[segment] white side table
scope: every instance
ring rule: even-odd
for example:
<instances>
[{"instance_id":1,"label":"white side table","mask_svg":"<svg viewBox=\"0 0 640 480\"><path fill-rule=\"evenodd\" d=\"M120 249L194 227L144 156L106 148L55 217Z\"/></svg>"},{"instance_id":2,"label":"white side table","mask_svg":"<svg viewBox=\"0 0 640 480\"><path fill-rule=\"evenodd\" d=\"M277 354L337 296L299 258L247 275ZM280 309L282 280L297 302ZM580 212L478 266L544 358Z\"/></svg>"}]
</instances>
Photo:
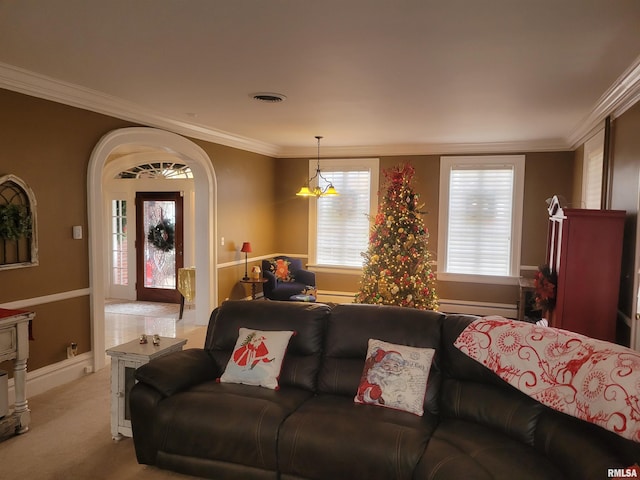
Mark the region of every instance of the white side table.
<instances>
[{"instance_id":1,"label":"white side table","mask_svg":"<svg viewBox=\"0 0 640 480\"><path fill-rule=\"evenodd\" d=\"M129 394L135 383L135 370L153 359L176 351L180 351L188 340L168 337L160 337L160 344L156 346L152 344L153 337L149 335L147 344L141 344L138 339L109 349L105 352L112 357L111 362L111 432L113 440L119 440L124 436L132 437L129 402Z\"/></svg>"},{"instance_id":2,"label":"white side table","mask_svg":"<svg viewBox=\"0 0 640 480\"><path fill-rule=\"evenodd\" d=\"M7 360L13 360L14 368L15 407L11 413L0 419L0 434L4 435L10 432L23 433L29 429L30 419L30 412L26 395L27 360L29 356L29 322L35 318L35 313L21 310L0 309L0 362Z\"/></svg>"}]
</instances>

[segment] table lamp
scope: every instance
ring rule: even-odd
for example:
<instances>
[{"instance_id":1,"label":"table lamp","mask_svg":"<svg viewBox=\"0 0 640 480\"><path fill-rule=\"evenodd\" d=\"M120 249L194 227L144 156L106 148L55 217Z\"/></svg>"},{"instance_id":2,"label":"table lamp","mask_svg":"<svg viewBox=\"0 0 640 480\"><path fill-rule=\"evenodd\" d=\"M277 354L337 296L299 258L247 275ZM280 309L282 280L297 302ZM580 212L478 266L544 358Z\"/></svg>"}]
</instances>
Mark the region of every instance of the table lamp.
<instances>
[{"instance_id":1,"label":"table lamp","mask_svg":"<svg viewBox=\"0 0 640 480\"><path fill-rule=\"evenodd\" d=\"M248 260L246 255L252 251L250 242L243 242L243 244L240 251L245 253L245 274L243 278L244 281L249 280L247 265Z\"/></svg>"}]
</instances>

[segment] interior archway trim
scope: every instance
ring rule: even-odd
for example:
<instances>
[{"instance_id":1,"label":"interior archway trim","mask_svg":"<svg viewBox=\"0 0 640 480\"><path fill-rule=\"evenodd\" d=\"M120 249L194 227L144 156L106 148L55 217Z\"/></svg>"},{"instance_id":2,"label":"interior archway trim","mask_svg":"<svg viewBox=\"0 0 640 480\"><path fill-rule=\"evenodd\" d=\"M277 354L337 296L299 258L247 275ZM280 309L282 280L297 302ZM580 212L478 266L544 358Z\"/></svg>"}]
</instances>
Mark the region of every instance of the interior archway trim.
<instances>
[{"instance_id":1,"label":"interior archway trim","mask_svg":"<svg viewBox=\"0 0 640 480\"><path fill-rule=\"evenodd\" d=\"M210 158L202 148L184 137L170 132L148 127L133 127L115 130L103 136L94 148L89 161L87 181L91 304L92 346L95 370L102 368L106 364L105 345L105 325L104 310L108 271L106 258L107 252L107 220L104 205L104 190L103 186L105 166L110 154L118 147L130 145L151 147L166 151L178 157L192 169L194 176L195 198L195 237L196 281L198 292L195 299L197 324L204 325L208 323L210 313L217 304L217 266L216 202L217 186L215 172Z\"/></svg>"}]
</instances>

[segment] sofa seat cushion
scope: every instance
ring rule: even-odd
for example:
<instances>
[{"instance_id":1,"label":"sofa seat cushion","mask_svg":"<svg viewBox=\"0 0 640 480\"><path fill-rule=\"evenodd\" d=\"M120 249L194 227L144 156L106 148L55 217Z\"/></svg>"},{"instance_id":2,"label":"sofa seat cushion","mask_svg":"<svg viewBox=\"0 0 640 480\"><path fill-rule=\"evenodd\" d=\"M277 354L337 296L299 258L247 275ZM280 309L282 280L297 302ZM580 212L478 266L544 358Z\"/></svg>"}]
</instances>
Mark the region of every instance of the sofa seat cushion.
<instances>
[{"instance_id":1,"label":"sofa seat cushion","mask_svg":"<svg viewBox=\"0 0 640 480\"><path fill-rule=\"evenodd\" d=\"M280 470L284 476L319 479L361 479L373 480L408 479L412 477L414 469L423 453L429 437L436 426L436 418L427 412L421 417L406 412L367 405L355 404L352 398L329 395L319 395L305 403L287 419L281 429L279 442Z\"/></svg>"},{"instance_id":2,"label":"sofa seat cushion","mask_svg":"<svg viewBox=\"0 0 640 480\"><path fill-rule=\"evenodd\" d=\"M459 419L443 418L429 442L415 475L415 479L446 480L456 479L495 480L549 480L565 478L562 472L555 467L545 455L533 448L491 428L475 423Z\"/></svg>"},{"instance_id":3,"label":"sofa seat cushion","mask_svg":"<svg viewBox=\"0 0 640 480\"><path fill-rule=\"evenodd\" d=\"M284 387L277 391L254 386L219 383L213 381L204 383L185 392L178 393L160 402L157 408L157 417L159 437L158 451L170 454L226 462L234 466L245 465L275 472L277 468L276 451L276 441L280 425L295 409L313 394L305 390Z\"/></svg>"}]
</instances>

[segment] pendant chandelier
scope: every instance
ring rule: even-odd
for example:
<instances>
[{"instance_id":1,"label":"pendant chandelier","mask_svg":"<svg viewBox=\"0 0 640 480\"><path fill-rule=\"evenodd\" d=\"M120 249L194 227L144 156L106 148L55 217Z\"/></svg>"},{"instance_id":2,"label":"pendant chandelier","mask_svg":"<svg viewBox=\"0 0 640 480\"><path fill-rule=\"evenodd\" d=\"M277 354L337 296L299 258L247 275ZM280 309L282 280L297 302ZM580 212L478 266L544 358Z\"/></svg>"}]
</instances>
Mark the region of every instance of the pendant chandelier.
<instances>
[{"instance_id":1,"label":"pendant chandelier","mask_svg":"<svg viewBox=\"0 0 640 480\"><path fill-rule=\"evenodd\" d=\"M318 146L317 163L316 173L307 182L305 186L304 184L296 194L298 196L309 197L316 196L314 197L335 196L339 195L339 194L330 181L325 178L321 173L320 166L320 140L324 137L320 136L316 136ZM317 178L317 183L315 187L311 188L311 183ZM320 179L322 179L326 185L324 188L320 186Z\"/></svg>"}]
</instances>

